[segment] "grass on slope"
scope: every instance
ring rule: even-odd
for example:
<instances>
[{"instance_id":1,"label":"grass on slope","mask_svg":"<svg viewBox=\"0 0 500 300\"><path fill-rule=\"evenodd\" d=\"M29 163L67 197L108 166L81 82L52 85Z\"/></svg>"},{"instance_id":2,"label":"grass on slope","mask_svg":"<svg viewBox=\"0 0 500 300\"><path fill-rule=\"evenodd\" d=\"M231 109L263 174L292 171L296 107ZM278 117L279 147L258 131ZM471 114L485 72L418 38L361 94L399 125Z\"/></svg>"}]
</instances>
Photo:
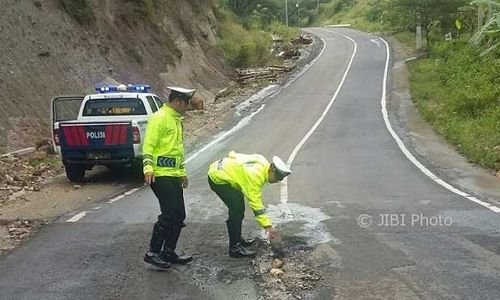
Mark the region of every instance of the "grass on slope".
<instances>
[{"instance_id":1,"label":"grass on slope","mask_svg":"<svg viewBox=\"0 0 500 300\"><path fill-rule=\"evenodd\" d=\"M458 150L472 162L496 171L500 171L500 79L497 75L500 71L500 61L491 56L483 57L478 57L478 49L466 43L443 43L426 59L422 59L410 64L410 88L412 97L423 116L436 130L456 146Z\"/></svg>"}]
</instances>

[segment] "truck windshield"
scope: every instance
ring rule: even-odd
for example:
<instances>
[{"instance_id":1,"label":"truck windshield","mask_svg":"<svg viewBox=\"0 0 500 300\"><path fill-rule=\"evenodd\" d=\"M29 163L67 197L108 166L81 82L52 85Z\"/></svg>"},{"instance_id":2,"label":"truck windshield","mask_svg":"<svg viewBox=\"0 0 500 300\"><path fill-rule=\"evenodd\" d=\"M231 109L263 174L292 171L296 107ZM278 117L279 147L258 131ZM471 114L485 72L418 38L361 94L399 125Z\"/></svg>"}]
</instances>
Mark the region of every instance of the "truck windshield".
<instances>
[{"instance_id":1,"label":"truck windshield","mask_svg":"<svg viewBox=\"0 0 500 300\"><path fill-rule=\"evenodd\" d=\"M146 115L147 113L144 105L141 99L135 98L115 98L110 99L93 99L86 102L83 112L83 116L98 116L121 115Z\"/></svg>"}]
</instances>

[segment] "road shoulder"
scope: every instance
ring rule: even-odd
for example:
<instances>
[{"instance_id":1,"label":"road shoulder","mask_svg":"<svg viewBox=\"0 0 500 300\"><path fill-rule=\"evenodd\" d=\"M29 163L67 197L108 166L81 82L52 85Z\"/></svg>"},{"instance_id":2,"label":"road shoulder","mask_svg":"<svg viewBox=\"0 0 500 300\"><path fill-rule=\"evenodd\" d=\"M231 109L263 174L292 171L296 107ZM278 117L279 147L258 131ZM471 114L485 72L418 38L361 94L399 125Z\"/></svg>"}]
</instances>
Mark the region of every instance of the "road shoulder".
<instances>
[{"instance_id":1,"label":"road shoulder","mask_svg":"<svg viewBox=\"0 0 500 300\"><path fill-rule=\"evenodd\" d=\"M391 73L390 91L388 99L388 109L391 121L399 135L417 158L436 174L452 185L479 198L495 204L500 204L500 178L491 172L468 162L466 158L459 154L454 147L438 134L434 130L429 124L425 122L411 99L409 88L409 74L405 60L415 56L413 52L392 38L388 38L393 52L393 62Z\"/></svg>"}]
</instances>

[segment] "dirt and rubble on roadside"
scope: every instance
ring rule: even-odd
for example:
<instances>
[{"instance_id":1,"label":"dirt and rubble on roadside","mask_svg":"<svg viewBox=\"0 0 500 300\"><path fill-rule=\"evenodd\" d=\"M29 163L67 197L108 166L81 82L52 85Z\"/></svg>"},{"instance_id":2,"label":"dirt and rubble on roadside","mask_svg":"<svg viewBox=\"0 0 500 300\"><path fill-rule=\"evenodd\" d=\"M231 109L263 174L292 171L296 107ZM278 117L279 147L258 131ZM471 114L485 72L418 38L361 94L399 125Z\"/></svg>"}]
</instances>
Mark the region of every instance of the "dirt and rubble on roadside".
<instances>
[{"instance_id":1,"label":"dirt and rubble on roadside","mask_svg":"<svg viewBox=\"0 0 500 300\"><path fill-rule=\"evenodd\" d=\"M65 175L61 160L53 151L51 140L46 138L35 142L36 151L26 155L5 155L0 158L0 255L5 254L33 234L43 225L51 222L60 216L84 206L88 206L113 197L133 188L142 186L142 179L136 174L113 172L104 167L96 167L91 171L87 171L85 183L79 184L70 183ZM208 142L212 137L234 125L242 115L236 113L237 106L257 92L272 83L282 84L294 76L320 52L322 43L316 38L314 43L300 47L301 59L284 60L283 64L288 66L286 72L280 72L279 76L267 79L250 80L242 86L236 82L229 82L227 87L215 93L214 99L201 99L196 108L187 112L185 118L185 147L187 154L198 146ZM252 107L243 111L243 115L252 113ZM20 228L17 232L11 228Z\"/></svg>"},{"instance_id":2,"label":"dirt and rubble on roadside","mask_svg":"<svg viewBox=\"0 0 500 300\"><path fill-rule=\"evenodd\" d=\"M63 170L60 160L57 156L48 154L45 150L40 150L23 156L7 155L0 158L0 208L18 199L23 200L23 195L30 191L38 192L46 185L48 181Z\"/></svg>"},{"instance_id":3,"label":"dirt and rubble on roadside","mask_svg":"<svg viewBox=\"0 0 500 300\"><path fill-rule=\"evenodd\" d=\"M328 276L322 271L321 264L322 255L324 247L330 247L324 245L312 246L300 241L294 236L286 236L282 238L279 248L269 243L259 240L258 251L258 255L255 261L254 265L260 281L259 285L262 293L262 299L309 299L317 297L320 293L330 285Z\"/></svg>"}]
</instances>

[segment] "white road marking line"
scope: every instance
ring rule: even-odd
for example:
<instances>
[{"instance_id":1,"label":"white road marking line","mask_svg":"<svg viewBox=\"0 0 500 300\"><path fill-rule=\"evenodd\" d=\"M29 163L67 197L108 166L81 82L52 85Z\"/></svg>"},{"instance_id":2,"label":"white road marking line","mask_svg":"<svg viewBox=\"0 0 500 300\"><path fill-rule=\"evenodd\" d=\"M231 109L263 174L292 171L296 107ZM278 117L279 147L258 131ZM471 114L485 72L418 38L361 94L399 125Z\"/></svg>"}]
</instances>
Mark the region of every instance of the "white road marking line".
<instances>
[{"instance_id":1,"label":"white road marking line","mask_svg":"<svg viewBox=\"0 0 500 300\"><path fill-rule=\"evenodd\" d=\"M83 218L87 213L87 211L83 211L75 215L71 218L66 221L67 222L76 222Z\"/></svg>"},{"instance_id":2,"label":"white road marking line","mask_svg":"<svg viewBox=\"0 0 500 300\"><path fill-rule=\"evenodd\" d=\"M99 210L101 207L102 206L98 206L93 208L95 210Z\"/></svg>"},{"instance_id":3,"label":"white road marking line","mask_svg":"<svg viewBox=\"0 0 500 300\"><path fill-rule=\"evenodd\" d=\"M452 192L489 209L496 213L500 213L500 208L497 207L489 203L480 200L454 187L443 180L437 176L419 162L410 152L396 133L393 128L389 120L386 105L387 83L388 72L390 57L390 51L388 43L382 38L379 38L384 42L386 46L386 54L387 52L384 74L383 85L383 89L381 103L381 109L384 121L388 130L397 144L401 150L410 161L422 172L438 184L442 186Z\"/></svg>"},{"instance_id":4,"label":"white road marking line","mask_svg":"<svg viewBox=\"0 0 500 300\"><path fill-rule=\"evenodd\" d=\"M123 195L126 196L130 195L134 193L139 190L141 189L139 188L134 188L124 193Z\"/></svg>"},{"instance_id":5,"label":"white road marking line","mask_svg":"<svg viewBox=\"0 0 500 300\"><path fill-rule=\"evenodd\" d=\"M108 205L109 204L113 203L125 197L126 196L130 195L136 192L142 188L134 188L130 190L125 192L124 193L117 196L107 201Z\"/></svg>"},{"instance_id":6,"label":"white road marking line","mask_svg":"<svg viewBox=\"0 0 500 300\"><path fill-rule=\"evenodd\" d=\"M347 36L342 34L337 34L349 40L354 44L354 48L348 65L339 84L337 89L329 103L326 107L322 114L316 122L296 146L287 161L288 166L292 164L296 156L302 147L308 139L314 132L326 116L337 97L341 89L350 70L357 51L357 43L351 38ZM281 182L280 189L280 197L281 203L288 203L288 198L287 177ZM325 42L325 48L326 46L326 40Z\"/></svg>"},{"instance_id":7,"label":"white road marking line","mask_svg":"<svg viewBox=\"0 0 500 300\"><path fill-rule=\"evenodd\" d=\"M116 196L108 201L106 202L109 204L113 203L123 198L125 196L122 194L117 196Z\"/></svg>"}]
</instances>

